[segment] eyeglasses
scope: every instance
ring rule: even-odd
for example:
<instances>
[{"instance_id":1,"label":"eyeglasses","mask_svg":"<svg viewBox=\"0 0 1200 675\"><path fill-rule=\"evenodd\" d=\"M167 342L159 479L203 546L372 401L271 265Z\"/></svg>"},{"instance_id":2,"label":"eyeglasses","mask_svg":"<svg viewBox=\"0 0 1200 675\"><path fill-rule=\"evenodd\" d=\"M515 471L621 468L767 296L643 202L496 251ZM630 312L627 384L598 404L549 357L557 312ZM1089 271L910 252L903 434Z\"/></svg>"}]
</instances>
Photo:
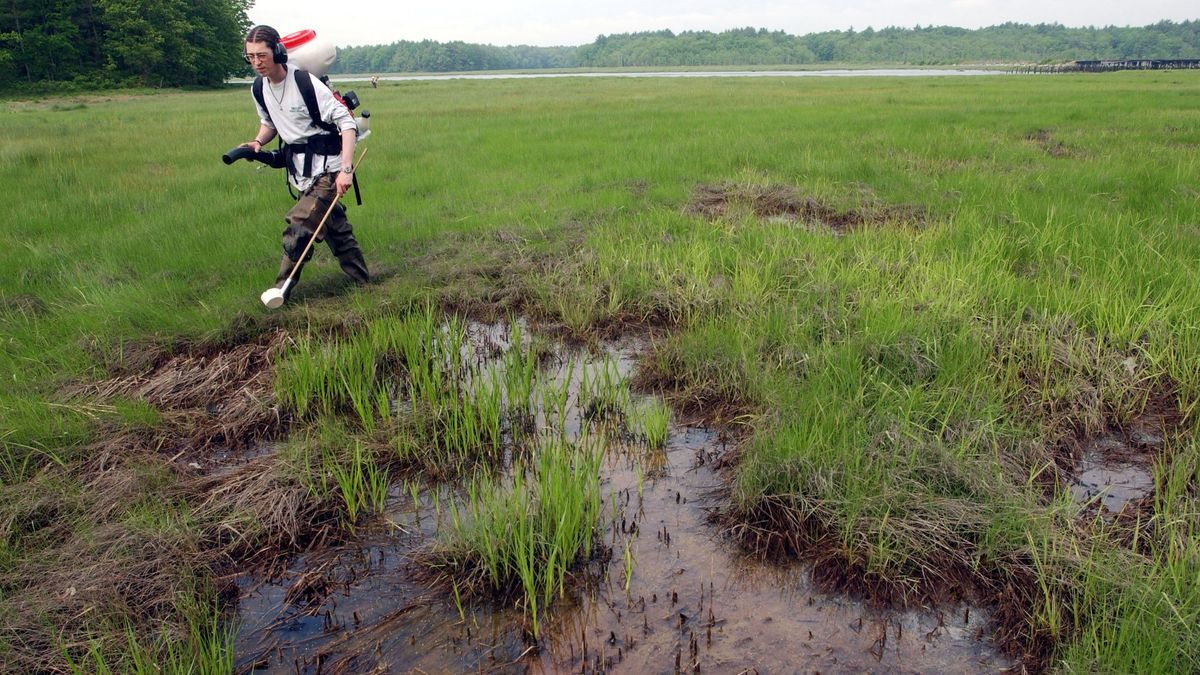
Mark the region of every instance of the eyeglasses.
<instances>
[{"instance_id":1,"label":"eyeglasses","mask_svg":"<svg viewBox=\"0 0 1200 675\"><path fill-rule=\"evenodd\" d=\"M258 53L243 53L243 57L246 63L250 63L254 61L266 61L272 59L272 54L268 52L262 52Z\"/></svg>"}]
</instances>

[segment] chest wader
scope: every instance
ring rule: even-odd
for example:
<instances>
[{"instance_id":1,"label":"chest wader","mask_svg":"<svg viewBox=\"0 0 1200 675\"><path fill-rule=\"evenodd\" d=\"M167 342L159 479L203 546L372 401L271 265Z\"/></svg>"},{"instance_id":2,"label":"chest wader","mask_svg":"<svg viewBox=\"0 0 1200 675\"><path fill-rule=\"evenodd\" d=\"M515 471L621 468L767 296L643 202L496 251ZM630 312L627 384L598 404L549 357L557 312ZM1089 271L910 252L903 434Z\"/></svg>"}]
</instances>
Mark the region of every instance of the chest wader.
<instances>
[{"instance_id":1,"label":"chest wader","mask_svg":"<svg viewBox=\"0 0 1200 675\"><path fill-rule=\"evenodd\" d=\"M312 258L311 248L303 262L299 260L320 220L336 196L335 173L326 173L316 177L312 184L298 195L296 203L285 217L287 225L282 235L284 251L276 281L280 288L296 264L300 263L287 290L286 296L296 287L304 263ZM283 143L281 139L284 163L290 177L312 177L312 164L314 155L340 155L342 148L342 139L337 126L322 120L310 76L306 71L296 70L292 76L305 102L312 124L325 132L310 137L301 143ZM326 241L344 273L356 282L365 284L369 279L368 269L341 202L333 208L318 240ZM266 111L262 90L262 77L257 77L252 88L253 93L261 108ZM361 205L356 176L354 184L357 203ZM301 157L300 168L296 167L296 156Z\"/></svg>"}]
</instances>

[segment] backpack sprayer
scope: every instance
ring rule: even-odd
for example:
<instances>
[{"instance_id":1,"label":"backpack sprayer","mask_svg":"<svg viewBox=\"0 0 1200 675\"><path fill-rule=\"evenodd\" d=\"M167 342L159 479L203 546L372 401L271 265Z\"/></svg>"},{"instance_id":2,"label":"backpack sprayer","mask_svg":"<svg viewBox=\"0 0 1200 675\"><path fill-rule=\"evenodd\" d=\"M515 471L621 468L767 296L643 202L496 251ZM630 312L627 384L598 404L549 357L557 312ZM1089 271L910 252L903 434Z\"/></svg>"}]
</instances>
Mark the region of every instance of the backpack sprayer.
<instances>
[{"instance_id":1,"label":"backpack sprayer","mask_svg":"<svg viewBox=\"0 0 1200 675\"><path fill-rule=\"evenodd\" d=\"M336 59L336 48L330 41L318 37L314 30L306 29L282 37L279 42L286 50L286 61L314 75L331 90L335 98L342 103L353 113L360 105L360 100L354 91L340 92L333 88L328 77L328 71ZM287 168L287 158L283 149L270 151L261 150L256 152L248 147L238 146L225 153L222 157L223 162L228 165L240 159L260 162L272 168ZM357 128L357 140L360 142L370 135L369 122L370 112L364 108L359 116L354 117ZM320 118L319 111L315 110L315 98L305 97L309 108L310 117L316 120ZM256 84L256 98L261 99L261 84Z\"/></svg>"}]
</instances>

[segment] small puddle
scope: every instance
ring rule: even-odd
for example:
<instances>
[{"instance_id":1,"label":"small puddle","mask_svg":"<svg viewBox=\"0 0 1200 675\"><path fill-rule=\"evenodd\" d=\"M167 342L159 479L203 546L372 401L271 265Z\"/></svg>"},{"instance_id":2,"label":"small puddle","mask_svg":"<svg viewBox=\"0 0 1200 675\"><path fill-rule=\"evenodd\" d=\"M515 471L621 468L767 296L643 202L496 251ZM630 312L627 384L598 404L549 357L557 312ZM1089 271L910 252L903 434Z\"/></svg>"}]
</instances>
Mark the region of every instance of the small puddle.
<instances>
[{"instance_id":1,"label":"small puddle","mask_svg":"<svg viewBox=\"0 0 1200 675\"><path fill-rule=\"evenodd\" d=\"M988 615L972 607L880 613L852 600L814 591L805 567L758 563L717 537L708 517L720 479L708 465L724 449L717 431L672 423L665 446L655 450L636 442L610 442L602 468L603 504L599 538L609 552L577 569L578 588L552 606L537 646L527 639L522 609L483 601L464 603L461 610L447 591L427 589L415 580L413 558L448 522L447 508L455 487L393 486L385 515L348 545L298 556L283 575L271 580L247 575L240 580L240 629L235 647L239 672L462 672L481 669L520 672L795 672L995 672L1013 666L986 641ZM568 435L578 436L582 427L578 393L581 374L613 369L627 381L641 345L632 341L614 345L598 357L564 351L541 371L543 377L572 378L572 398L565 425ZM476 357L492 361L508 347L505 328L474 324L468 327ZM633 404L644 404L650 397L632 396ZM541 411L538 424L550 423Z\"/></svg>"},{"instance_id":2,"label":"small puddle","mask_svg":"<svg viewBox=\"0 0 1200 675\"><path fill-rule=\"evenodd\" d=\"M1133 445L1162 446L1161 437L1139 430L1128 438L1115 434L1107 434L1093 439L1084 447L1077 474L1068 487L1072 499L1079 504L1097 502L1104 513L1117 514L1124 510L1127 504L1141 500L1151 494L1155 486L1148 456Z\"/></svg>"}]
</instances>

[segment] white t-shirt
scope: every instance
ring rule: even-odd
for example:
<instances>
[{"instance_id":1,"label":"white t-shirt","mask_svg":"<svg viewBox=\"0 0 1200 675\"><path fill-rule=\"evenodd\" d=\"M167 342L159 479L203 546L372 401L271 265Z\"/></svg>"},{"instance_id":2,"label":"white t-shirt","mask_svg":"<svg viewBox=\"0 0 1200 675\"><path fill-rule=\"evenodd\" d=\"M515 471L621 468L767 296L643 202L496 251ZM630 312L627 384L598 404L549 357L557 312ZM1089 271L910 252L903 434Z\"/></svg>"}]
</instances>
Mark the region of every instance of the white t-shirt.
<instances>
[{"instance_id":1,"label":"white t-shirt","mask_svg":"<svg viewBox=\"0 0 1200 675\"><path fill-rule=\"evenodd\" d=\"M293 144L326 132L314 124L294 78L298 70L285 65L287 72L282 84L275 85L268 78L263 78L263 99L265 111L254 98L256 108L263 124L274 129L285 143ZM339 131L356 128L353 116L345 106L335 98L329 88L309 72L322 120L337 125ZM289 173L289 178L298 191L306 190L321 174L341 169L341 155L312 155L311 177L301 176L305 159L305 155L297 153L293 158L294 171Z\"/></svg>"}]
</instances>

